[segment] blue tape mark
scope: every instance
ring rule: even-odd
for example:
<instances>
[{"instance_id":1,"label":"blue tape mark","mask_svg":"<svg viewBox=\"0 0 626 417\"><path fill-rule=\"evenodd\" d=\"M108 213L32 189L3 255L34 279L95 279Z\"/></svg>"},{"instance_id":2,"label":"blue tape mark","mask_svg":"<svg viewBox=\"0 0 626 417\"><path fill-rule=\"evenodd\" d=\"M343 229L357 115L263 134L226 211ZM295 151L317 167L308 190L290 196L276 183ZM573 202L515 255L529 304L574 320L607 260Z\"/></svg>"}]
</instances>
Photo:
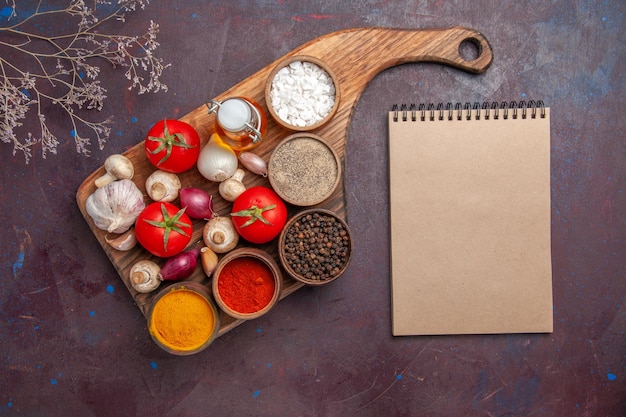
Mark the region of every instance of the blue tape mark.
<instances>
[{"instance_id":1,"label":"blue tape mark","mask_svg":"<svg viewBox=\"0 0 626 417\"><path fill-rule=\"evenodd\" d=\"M17 270L22 268L24 263L24 260L25 256L23 251L18 254L18 258L13 264L12 268L14 277L16 277L17 274Z\"/></svg>"},{"instance_id":2,"label":"blue tape mark","mask_svg":"<svg viewBox=\"0 0 626 417\"><path fill-rule=\"evenodd\" d=\"M13 8L8 6L4 6L0 11L0 16L3 17L7 17L11 16L13 12Z\"/></svg>"}]
</instances>

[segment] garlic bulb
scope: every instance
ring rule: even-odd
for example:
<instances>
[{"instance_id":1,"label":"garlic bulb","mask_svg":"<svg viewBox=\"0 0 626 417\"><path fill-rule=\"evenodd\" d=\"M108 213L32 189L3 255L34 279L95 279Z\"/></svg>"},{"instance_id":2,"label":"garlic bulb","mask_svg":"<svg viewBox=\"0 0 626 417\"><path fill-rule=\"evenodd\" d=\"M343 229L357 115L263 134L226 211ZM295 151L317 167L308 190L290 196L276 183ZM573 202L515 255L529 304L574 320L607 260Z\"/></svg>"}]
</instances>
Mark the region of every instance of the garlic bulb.
<instances>
[{"instance_id":1,"label":"garlic bulb","mask_svg":"<svg viewBox=\"0 0 626 417\"><path fill-rule=\"evenodd\" d=\"M241 169L237 169L233 176L223 181L219 185L219 192L222 197L226 200L230 202L234 202L237 197L246 190L246 186L243 183L243 179L246 173Z\"/></svg>"},{"instance_id":2,"label":"garlic bulb","mask_svg":"<svg viewBox=\"0 0 626 417\"><path fill-rule=\"evenodd\" d=\"M109 183L103 187L98 189L86 199L86 210L98 228L113 233L124 233L134 224L137 217L145 207L142 193L132 180L124 179Z\"/></svg>"},{"instance_id":3,"label":"garlic bulb","mask_svg":"<svg viewBox=\"0 0 626 417\"><path fill-rule=\"evenodd\" d=\"M220 139L218 135L214 133L207 144L203 147L198 158L197 167L201 175L211 181L220 182L230 178L236 171L238 167L238 160L234 151Z\"/></svg>"},{"instance_id":4,"label":"garlic bulb","mask_svg":"<svg viewBox=\"0 0 626 417\"><path fill-rule=\"evenodd\" d=\"M156 263L148 260L141 260L132 266L129 274L132 287L140 293L148 293L158 288L162 280L159 277L161 269Z\"/></svg>"},{"instance_id":5,"label":"garlic bulb","mask_svg":"<svg viewBox=\"0 0 626 417\"><path fill-rule=\"evenodd\" d=\"M179 177L174 173L167 172L160 170L155 170L146 180L146 191L152 200L162 202L170 202L178 198L179 192L182 186Z\"/></svg>"}]
</instances>

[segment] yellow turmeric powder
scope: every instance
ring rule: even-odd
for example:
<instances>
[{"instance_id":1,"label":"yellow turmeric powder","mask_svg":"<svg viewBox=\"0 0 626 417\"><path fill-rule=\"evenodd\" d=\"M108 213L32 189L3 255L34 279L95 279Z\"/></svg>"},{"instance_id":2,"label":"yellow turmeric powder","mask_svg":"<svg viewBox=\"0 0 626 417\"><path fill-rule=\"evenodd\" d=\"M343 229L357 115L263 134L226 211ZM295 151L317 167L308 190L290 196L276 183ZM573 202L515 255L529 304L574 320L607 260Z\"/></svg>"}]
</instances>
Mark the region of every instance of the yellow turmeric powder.
<instances>
[{"instance_id":1,"label":"yellow turmeric powder","mask_svg":"<svg viewBox=\"0 0 626 417\"><path fill-rule=\"evenodd\" d=\"M214 330L215 324L215 313L209 303L202 295L184 288L170 291L158 301L153 309L149 326L150 333L167 348L177 351L190 351L198 348L210 338Z\"/></svg>"}]
</instances>

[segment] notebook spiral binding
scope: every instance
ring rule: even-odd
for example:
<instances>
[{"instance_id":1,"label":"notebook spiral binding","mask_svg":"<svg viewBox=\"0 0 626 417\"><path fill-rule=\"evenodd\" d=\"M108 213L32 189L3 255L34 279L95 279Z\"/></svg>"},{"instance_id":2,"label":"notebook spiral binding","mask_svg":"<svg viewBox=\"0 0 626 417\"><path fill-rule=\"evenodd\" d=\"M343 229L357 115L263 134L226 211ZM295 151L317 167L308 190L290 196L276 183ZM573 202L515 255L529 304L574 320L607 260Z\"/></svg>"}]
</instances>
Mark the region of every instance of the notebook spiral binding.
<instances>
[{"instance_id":1,"label":"notebook spiral binding","mask_svg":"<svg viewBox=\"0 0 626 417\"><path fill-rule=\"evenodd\" d=\"M525 119L529 117L535 119L538 114L540 118L545 118L546 112L544 102L540 100L538 101L531 100L527 102L526 101L496 102L476 102L472 103L468 102L464 104L458 102L453 105L450 101L446 104L440 103L436 105L432 103L427 104L421 103L417 106L414 104L393 105L392 110L394 113L393 119L395 123L401 118L403 122L408 120L410 114L411 121L416 122L419 116L419 121L431 121L448 119L452 121L456 115L456 120L470 120L473 118L477 120L483 119L488 120L492 117L497 120L501 117L505 119L511 118L516 119L519 117Z\"/></svg>"}]
</instances>

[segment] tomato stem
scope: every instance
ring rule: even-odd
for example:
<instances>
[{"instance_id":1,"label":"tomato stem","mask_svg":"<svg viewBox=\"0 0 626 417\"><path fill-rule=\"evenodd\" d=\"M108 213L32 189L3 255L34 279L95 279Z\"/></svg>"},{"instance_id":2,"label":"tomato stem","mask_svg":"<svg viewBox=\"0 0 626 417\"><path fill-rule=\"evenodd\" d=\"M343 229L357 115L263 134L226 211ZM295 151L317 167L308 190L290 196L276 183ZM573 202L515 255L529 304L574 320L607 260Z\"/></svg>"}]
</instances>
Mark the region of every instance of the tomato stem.
<instances>
[{"instance_id":1,"label":"tomato stem","mask_svg":"<svg viewBox=\"0 0 626 417\"><path fill-rule=\"evenodd\" d=\"M195 147L194 145L191 145L185 142L184 134L178 133L170 134L166 121L164 119L163 137L148 136L147 140L159 143L157 147L153 150L149 151L151 154L156 155L166 149L166 153L163 157L157 164L158 165L163 163L171 156L174 145L175 146L187 149Z\"/></svg>"},{"instance_id":2,"label":"tomato stem","mask_svg":"<svg viewBox=\"0 0 626 417\"><path fill-rule=\"evenodd\" d=\"M177 213L172 216L170 216L164 204L161 204L161 208L163 219L163 221L156 221L152 220L144 219L150 225L164 229L164 235L163 239L164 249L167 253L167 245L171 231L174 231L180 234L188 237L189 235L180 227L190 227L191 225L184 222L180 221L180 217L185 213L186 207L181 209Z\"/></svg>"},{"instance_id":3,"label":"tomato stem","mask_svg":"<svg viewBox=\"0 0 626 417\"><path fill-rule=\"evenodd\" d=\"M249 209L245 209L237 212L231 213L231 216L242 217L249 217L251 218L244 223L239 227L244 227L248 226L252 224L258 220L267 225L273 225L263 216L263 212L276 208L276 204L272 204L261 208L255 205L251 206Z\"/></svg>"}]
</instances>

